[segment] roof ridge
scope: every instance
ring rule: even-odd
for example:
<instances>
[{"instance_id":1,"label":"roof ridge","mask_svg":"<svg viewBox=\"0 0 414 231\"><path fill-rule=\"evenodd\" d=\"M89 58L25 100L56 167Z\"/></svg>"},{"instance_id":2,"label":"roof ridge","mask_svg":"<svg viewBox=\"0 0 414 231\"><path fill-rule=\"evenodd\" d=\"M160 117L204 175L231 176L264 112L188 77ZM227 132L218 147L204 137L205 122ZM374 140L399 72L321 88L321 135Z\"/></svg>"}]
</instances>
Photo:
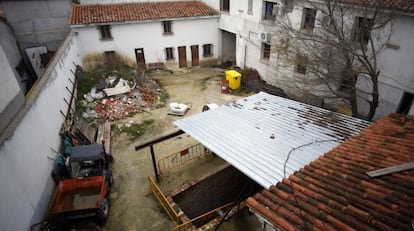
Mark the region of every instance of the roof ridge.
<instances>
[{"instance_id":1,"label":"roof ridge","mask_svg":"<svg viewBox=\"0 0 414 231\"><path fill-rule=\"evenodd\" d=\"M82 5L78 4L72 6L70 21L70 25L78 25L100 23L113 23L152 20L158 20L174 18L208 17L218 17L219 13L215 10L203 2L198 0L190 0L188 1L171 1L149 2L136 2L120 3L100 4Z\"/></svg>"}]
</instances>

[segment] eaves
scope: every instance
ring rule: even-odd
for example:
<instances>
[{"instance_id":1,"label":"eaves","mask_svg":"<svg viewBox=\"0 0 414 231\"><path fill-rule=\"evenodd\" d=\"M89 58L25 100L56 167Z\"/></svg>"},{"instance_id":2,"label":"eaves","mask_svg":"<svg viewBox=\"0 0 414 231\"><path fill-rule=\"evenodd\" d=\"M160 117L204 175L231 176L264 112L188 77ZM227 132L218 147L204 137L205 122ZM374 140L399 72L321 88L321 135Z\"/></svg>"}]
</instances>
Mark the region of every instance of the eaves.
<instances>
[{"instance_id":1,"label":"eaves","mask_svg":"<svg viewBox=\"0 0 414 231\"><path fill-rule=\"evenodd\" d=\"M169 21L180 21L189 20L208 19L218 18L221 16L219 15L214 15L212 16L200 16L188 17L168 18L157 19L141 20L122 21L110 22L88 23L80 24L70 24L69 26L72 28L76 28L93 26L110 25L115 25L134 24L139 24L156 22Z\"/></svg>"}]
</instances>

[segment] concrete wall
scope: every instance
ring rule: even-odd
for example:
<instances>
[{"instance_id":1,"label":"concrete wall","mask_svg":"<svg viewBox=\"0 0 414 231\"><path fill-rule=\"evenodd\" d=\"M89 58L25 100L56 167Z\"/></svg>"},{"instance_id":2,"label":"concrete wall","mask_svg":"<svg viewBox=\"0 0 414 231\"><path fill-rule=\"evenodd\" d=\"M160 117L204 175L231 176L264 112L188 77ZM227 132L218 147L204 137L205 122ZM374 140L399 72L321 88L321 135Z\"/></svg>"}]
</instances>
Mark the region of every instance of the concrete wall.
<instances>
[{"instance_id":1,"label":"concrete wall","mask_svg":"<svg viewBox=\"0 0 414 231\"><path fill-rule=\"evenodd\" d=\"M46 46L49 50L56 51L68 34L70 30L68 23L68 18L70 13L72 1L70 0L56 0L52 1L42 0L36 0L34 1L3 1L0 3L4 10L5 16L13 28L17 40L21 46L22 49L33 46Z\"/></svg>"},{"instance_id":2,"label":"concrete wall","mask_svg":"<svg viewBox=\"0 0 414 231\"><path fill-rule=\"evenodd\" d=\"M73 30L79 33L80 44L82 44L82 50L85 63L94 55L101 55L105 51L115 51L134 64L136 63L135 52L135 48L144 48L144 52L146 64L166 61L165 48L169 47L173 47L175 60L175 64L169 63L172 67L178 68L178 46L186 46L186 51L188 67L191 67L191 54L190 45L199 45L199 55L200 63L213 59L219 58L219 31L217 25L218 18L206 18L202 19L176 20L172 22L172 35L163 35L163 27L161 21L157 21L144 23L122 24L111 25L111 33L114 40L100 40L100 33L96 26L80 27L74 27ZM213 57L203 57L203 44L212 44L213 51Z\"/></svg>"},{"instance_id":3,"label":"concrete wall","mask_svg":"<svg viewBox=\"0 0 414 231\"><path fill-rule=\"evenodd\" d=\"M24 87L21 80L22 80L15 68L19 63L21 59L19 51L16 44L16 41L7 25L0 20L0 69L2 73L1 75L0 94L0 133L4 130L7 125L11 120L24 103L24 96L23 91Z\"/></svg>"},{"instance_id":4,"label":"concrete wall","mask_svg":"<svg viewBox=\"0 0 414 231\"><path fill-rule=\"evenodd\" d=\"M222 54L223 58L228 57L235 56L236 65L242 67L253 67L260 71L263 76L267 67L260 62L260 43L257 39L257 35L261 30L262 32L260 23L262 15L262 1L253 0L252 9L251 13L248 10L248 0L241 0L239 1L230 1L230 12L224 12L222 10L219 24L219 28L224 31L222 34L223 45L222 46ZM219 10L220 6L220 1L204 1ZM228 32L234 35L235 40L229 40L227 31ZM235 52L232 50L227 48L227 46L235 47ZM230 45L230 42L235 43Z\"/></svg>"},{"instance_id":5,"label":"concrete wall","mask_svg":"<svg viewBox=\"0 0 414 231\"><path fill-rule=\"evenodd\" d=\"M28 230L31 224L39 222L45 214L54 186L51 173L54 163L50 158L55 158L56 154L50 149L59 150L60 144L59 130L64 119L59 110L66 112L67 106L63 99L69 100L71 94L64 88L73 86L70 81L75 79L72 71L76 70L74 63L81 63L77 39L71 35L65 41L50 64L49 67L28 94L25 105L15 117L11 126L6 129L6 133L1 134L0 157L0 222L3 230Z\"/></svg>"},{"instance_id":6,"label":"concrete wall","mask_svg":"<svg viewBox=\"0 0 414 231\"><path fill-rule=\"evenodd\" d=\"M378 59L381 71L379 80L380 82L379 94L380 100L380 104L375 115L374 119L376 119L387 116L391 113L396 112L404 92L408 92L414 95L414 47L412 43L414 36L414 16L403 16L401 15L394 21L393 32L390 42L393 46L387 47L380 55ZM365 100L367 97L363 92L369 91L371 84L370 82L364 79L360 79L358 87L361 91L359 94L359 111L365 115L368 111L368 106Z\"/></svg>"}]
</instances>

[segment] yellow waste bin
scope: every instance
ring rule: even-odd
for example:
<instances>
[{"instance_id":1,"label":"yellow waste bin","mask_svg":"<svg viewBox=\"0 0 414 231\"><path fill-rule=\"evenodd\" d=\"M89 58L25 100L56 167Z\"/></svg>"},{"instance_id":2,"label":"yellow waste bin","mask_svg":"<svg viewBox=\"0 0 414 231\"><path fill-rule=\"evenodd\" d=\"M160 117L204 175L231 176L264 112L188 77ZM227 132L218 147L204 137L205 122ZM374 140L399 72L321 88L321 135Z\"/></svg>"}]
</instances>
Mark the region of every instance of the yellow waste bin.
<instances>
[{"instance_id":1,"label":"yellow waste bin","mask_svg":"<svg viewBox=\"0 0 414 231\"><path fill-rule=\"evenodd\" d=\"M241 80L241 74L238 72L234 70L229 70L225 72L226 76L226 80L230 81L229 82L229 88L233 90L240 88Z\"/></svg>"}]
</instances>

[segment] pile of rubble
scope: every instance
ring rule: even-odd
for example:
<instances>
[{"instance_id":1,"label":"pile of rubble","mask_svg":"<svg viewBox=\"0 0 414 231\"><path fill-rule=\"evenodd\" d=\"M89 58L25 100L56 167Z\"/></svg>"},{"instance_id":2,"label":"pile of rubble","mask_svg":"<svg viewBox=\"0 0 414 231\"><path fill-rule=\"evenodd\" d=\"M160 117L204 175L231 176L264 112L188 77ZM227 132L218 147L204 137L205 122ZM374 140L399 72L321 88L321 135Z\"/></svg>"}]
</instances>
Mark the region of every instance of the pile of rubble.
<instances>
[{"instance_id":1,"label":"pile of rubble","mask_svg":"<svg viewBox=\"0 0 414 231\"><path fill-rule=\"evenodd\" d=\"M128 80L118 77L110 76L96 86L91 89L88 93L83 96L84 99L80 101L81 104L85 109L82 115L84 118L101 119L108 121L123 119L141 111L144 108L152 106L157 102L160 89L156 82L150 79L144 74L133 73L135 76Z\"/></svg>"}]
</instances>

